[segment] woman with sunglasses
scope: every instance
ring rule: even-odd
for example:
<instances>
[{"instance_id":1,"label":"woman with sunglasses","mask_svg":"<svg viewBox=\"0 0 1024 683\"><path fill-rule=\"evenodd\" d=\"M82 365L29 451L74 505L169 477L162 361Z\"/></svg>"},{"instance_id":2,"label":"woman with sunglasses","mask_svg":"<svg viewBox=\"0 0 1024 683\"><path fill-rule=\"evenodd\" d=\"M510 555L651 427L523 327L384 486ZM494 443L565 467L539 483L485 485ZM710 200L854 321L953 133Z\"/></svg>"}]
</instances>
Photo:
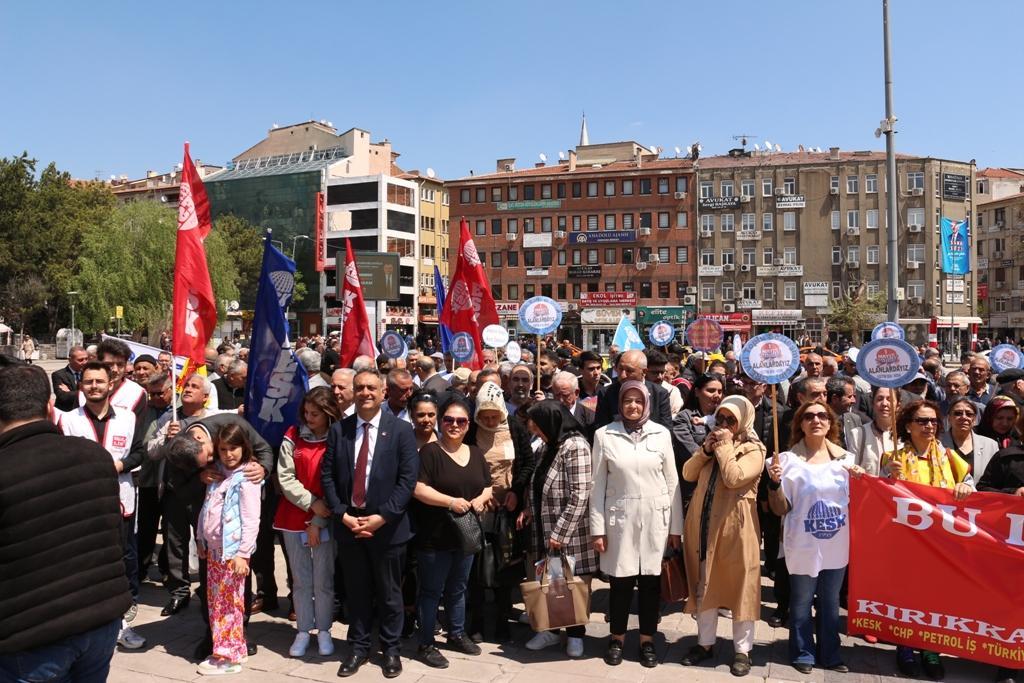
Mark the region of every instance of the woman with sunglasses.
<instances>
[{"instance_id":1,"label":"woman with sunglasses","mask_svg":"<svg viewBox=\"0 0 1024 683\"><path fill-rule=\"evenodd\" d=\"M952 490L956 500L965 500L974 490L969 465L954 450L942 447L937 437L942 430L942 421L937 403L925 400L914 400L900 410L896 423L897 435L905 445L894 452L885 453L880 467L890 478L939 487ZM902 676L914 677L919 673L914 648L897 645L897 664ZM937 653L923 650L921 654L925 674L934 680L941 680L944 676L944 668Z\"/></svg>"},{"instance_id":2,"label":"woman with sunglasses","mask_svg":"<svg viewBox=\"0 0 1024 683\"><path fill-rule=\"evenodd\" d=\"M999 449L999 445L993 439L974 432L979 408L967 397L959 397L950 402L948 413L949 428L941 434L940 442L943 447L951 449L969 465L972 477L977 481L981 479L990 461Z\"/></svg>"},{"instance_id":3,"label":"woman with sunglasses","mask_svg":"<svg viewBox=\"0 0 1024 683\"><path fill-rule=\"evenodd\" d=\"M417 448L421 450L423 446L438 440L437 429L438 400L436 396L428 392L419 392L410 399L408 405L408 412L412 420Z\"/></svg>"},{"instance_id":4,"label":"woman with sunglasses","mask_svg":"<svg viewBox=\"0 0 1024 683\"><path fill-rule=\"evenodd\" d=\"M463 443L470 423L471 409L464 400L455 398L441 410L441 434L438 441L426 444L420 451L420 476L414 492L417 503L415 512L419 593L417 601L419 628L418 658L430 667L447 668L448 661L435 646L434 633L438 606L443 596L448 624L448 648L471 655L480 655L481 649L465 633L465 593L474 555L463 553L458 536L452 528L448 513L478 515L484 511L492 499L490 469L480 449Z\"/></svg>"},{"instance_id":5,"label":"woman with sunglasses","mask_svg":"<svg viewBox=\"0 0 1024 683\"><path fill-rule=\"evenodd\" d=\"M773 511L783 517L783 544L790 584L790 656L793 667L803 674L810 674L816 662L831 671L845 673L849 670L840 657L840 593L849 559L849 470L858 476L865 471L853 464L853 455L837 445L839 426L837 417L827 405L805 402L794 415L790 449L779 454L778 462L769 466L769 501ZM810 611L816 595L817 641L815 646L815 624Z\"/></svg>"},{"instance_id":6,"label":"woman with sunglasses","mask_svg":"<svg viewBox=\"0 0 1024 683\"><path fill-rule=\"evenodd\" d=\"M1020 411L1013 399L1007 396L995 396L986 405L981 418L978 433L994 440L1001 449L1020 442L1021 436L1016 427Z\"/></svg>"},{"instance_id":7,"label":"woman with sunglasses","mask_svg":"<svg viewBox=\"0 0 1024 683\"><path fill-rule=\"evenodd\" d=\"M731 396L721 401L715 414L715 429L682 468L683 479L697 485L685 519L683 542L689 595L685 611L697 614L698 642L681 661L684 666L691 666L712 658L720 607L732 610L735 655L731 670L734 676L746 676L750 670L750 653L754 640L754 623L760 613L760 535L756 505L757 483L764 469L765 449L753 429L756 409L744 396Z\"/></svg>"},{"instance_id":8,"label":"woman with sunglasses","mask_svg":"<svg viewBox=\"0 0 1024 683\"><path fill-rule=\"evenodd\" d=\"M560 401L550 399L537 402L527 410L529 430L542 441L538 464L526 489L526 503L517 520L517 527L530 527L530 559L527 566L553 552L575 558L574 574L588 582L597 570L596 554L591 544L588 503L593 484L591 450L578 421ZM567 655L574 658L583 655L584 625L567 628ZM525 644L528 650L539 650L561 643L558 631L542 631Z\"/></svg>"}]
</instances>

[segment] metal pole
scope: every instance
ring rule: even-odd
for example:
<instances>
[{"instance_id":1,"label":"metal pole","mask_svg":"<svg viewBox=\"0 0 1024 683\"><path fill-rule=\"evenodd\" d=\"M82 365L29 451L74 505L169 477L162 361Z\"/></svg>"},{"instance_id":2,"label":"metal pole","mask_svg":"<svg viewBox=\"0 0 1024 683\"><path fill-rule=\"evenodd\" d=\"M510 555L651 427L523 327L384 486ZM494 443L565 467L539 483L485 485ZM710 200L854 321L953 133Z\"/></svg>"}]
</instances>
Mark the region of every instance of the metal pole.
<instances>
[{"instance_id":1,"label":"metal pole","mask_svg":"<svg viewBox=\"0 0 1024 683\"><path fill-rule=\"evenodd\" d=\"M889 25L889 0L883 0L884 66L885 92L885 119L881 128L886 137L886 162L888 183L887 192L888 244L887 254L888 260L888 295L887 316L889 321L899 323L899 305L897 300L899 255L898 250L897 197L899 190L899 180L896 173L896 164L894 140L896 118L893 112L893 97L891 55L891 41Z\"/></svg>"}]
</instances>

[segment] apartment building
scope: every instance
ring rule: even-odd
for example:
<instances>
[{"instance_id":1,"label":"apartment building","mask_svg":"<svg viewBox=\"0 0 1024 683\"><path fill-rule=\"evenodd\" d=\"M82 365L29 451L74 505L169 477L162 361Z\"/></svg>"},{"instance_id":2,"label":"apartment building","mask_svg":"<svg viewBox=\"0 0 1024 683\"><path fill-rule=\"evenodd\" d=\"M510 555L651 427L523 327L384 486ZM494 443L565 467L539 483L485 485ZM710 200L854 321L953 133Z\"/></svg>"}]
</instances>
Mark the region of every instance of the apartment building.
<instances>
[{"instance_id":1,"label":"apartment building","mask_svg":"<svg viewBox=\"0 0 1024 683\"><path fill-rule=\"evenodd\" d=\"M979 204L975 214L973 266L978 279L977 297L980 314L984 321L982 335L1001 339L1008 336L1018 340L1024 337L1024 254L1021 249L1024 238L1024 192L1020 192Z\"/></svg>"}]
</instances>

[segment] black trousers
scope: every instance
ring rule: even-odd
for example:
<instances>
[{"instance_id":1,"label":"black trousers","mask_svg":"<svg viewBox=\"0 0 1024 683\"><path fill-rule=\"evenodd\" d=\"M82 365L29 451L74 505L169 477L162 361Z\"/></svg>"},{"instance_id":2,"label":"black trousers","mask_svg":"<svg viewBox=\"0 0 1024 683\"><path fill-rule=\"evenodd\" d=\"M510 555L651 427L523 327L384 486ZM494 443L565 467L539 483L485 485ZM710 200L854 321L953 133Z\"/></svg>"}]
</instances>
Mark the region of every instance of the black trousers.
<instances>
[{"instance_id":1,"label":"black trousers","mask_svg":"<svg viewBox=\"0 0 1024 683\"><path fill-rule=\"evenodd\" d=\"M160 502L164 523L164 546L167 557L167 580L164 586L173 597L188 597L191 591L190 584L191 579L188 568L189 542L193 527L192 511L189 505L171 489L166 489Z\"/></svg>"},{"instance_id":2,"label":"black trousers","mask_svg":"<svg viewBox=\"0 0 1024 683\"><path fill-rule=\"evenodd\" d=\"M140 578L145 578L145 572L152 563L161 515L161 505L159 497L159 489L155 487L138 487L137 522L137 537L138 559L140 571ZM161 570L166 569L161 563Z\"/></svg>"},{"instance_id":3,"label":"black trousers","mask_svg":"<svg viewBox=\"0 0 1024 683\"><path fill-rule=\"evenodd\" d=\"M645 636L653 636L656 631L659 617L660 575L638 575L625 577L610 577L609 609L610 629L612 635L622 635L626 633L629 613L635 586L638 590L638 602L639 634Z\"/></svg>"},{"instance_id":4,"label":"black trousers","mask_svg":"<svg viewBox=\"0 0 1024 683\"><path fill-rule=\"evenodd\" d=\"M776 561L775 570L774 593L778 605L777 609L784 614L789 614L791 592L788 568L786 564L785 558L781 558Z\"/></svg>"},{"instance_id":5,"label":"black trousers","mask_svg":"<svg viewBox=\"0 0 1024 683\"><path fill-rule=\"evenodd\" d=\"M380 646L384 655L399 655L401 646L401 633L405 616L402 592L402 579L405 566L406 545L402 544L383 547L375 546L361 540L339 544L338 555L342 563L346 593L346 604L349 621L348 640L355 656L369 656L371 649L371 634L375 615L378 623Z\"/></svg>"},{"instance_id":6,"label":"black trousers","mask_svg":"<svg viewBox=\"0 0 1024 683\"><path fill-rule=\"evenodd\" d=\"M251 571L256 581L256 593L266 600L277 601L278 589L274 573L275 553L275 532L272 525L277 505L277 495L272 486L264 486L264 497L261 504L260 524L256 547L250 562Z\"/></svg>"}]
</instances>

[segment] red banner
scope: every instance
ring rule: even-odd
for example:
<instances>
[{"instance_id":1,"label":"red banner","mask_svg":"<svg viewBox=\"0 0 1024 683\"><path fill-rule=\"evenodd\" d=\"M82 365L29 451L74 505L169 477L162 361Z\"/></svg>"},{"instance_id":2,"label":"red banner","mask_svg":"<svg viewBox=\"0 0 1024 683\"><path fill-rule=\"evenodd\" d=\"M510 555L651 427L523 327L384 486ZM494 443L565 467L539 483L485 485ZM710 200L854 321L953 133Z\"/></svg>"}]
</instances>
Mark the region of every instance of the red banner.
<instances>
[{"instance_id":1,"label":"red banner","mask_svg":"<svg viewBox=\"0 0 1024 683\"><path fill-rule=\"evenodd\" d=\"M848 631L852 634L874 634L881 640L1015 669L1024 668L1024 604L1016 582L1024 565L1024 498L997 493L974 493L963 501L954 501L951 490L866 476L851 480L851 548Z\"/></svg>"},{"instance_id":2,"label":"red banner","mask_svg":"<svg viewBox=\"0 0 1024 683\"><path fill-rule=\"evenodd\" d=\"M326 258L326 242L324 220L325 222L325 198L321 191L316 194L316 206L314 248L314 264L316 272L322 272L325 270Z\"/></svg>"},{"instance_id":3,"label":"red banner","mask_svg":"<svg viewBox=\"0 0 1024 683\"><path fill-rule=\"evenodd\" d=\"M622 292L580 292L580 305L587 307L635 307L637 303L637 293L624 291Z\"/></svg>"}]
</instances>

